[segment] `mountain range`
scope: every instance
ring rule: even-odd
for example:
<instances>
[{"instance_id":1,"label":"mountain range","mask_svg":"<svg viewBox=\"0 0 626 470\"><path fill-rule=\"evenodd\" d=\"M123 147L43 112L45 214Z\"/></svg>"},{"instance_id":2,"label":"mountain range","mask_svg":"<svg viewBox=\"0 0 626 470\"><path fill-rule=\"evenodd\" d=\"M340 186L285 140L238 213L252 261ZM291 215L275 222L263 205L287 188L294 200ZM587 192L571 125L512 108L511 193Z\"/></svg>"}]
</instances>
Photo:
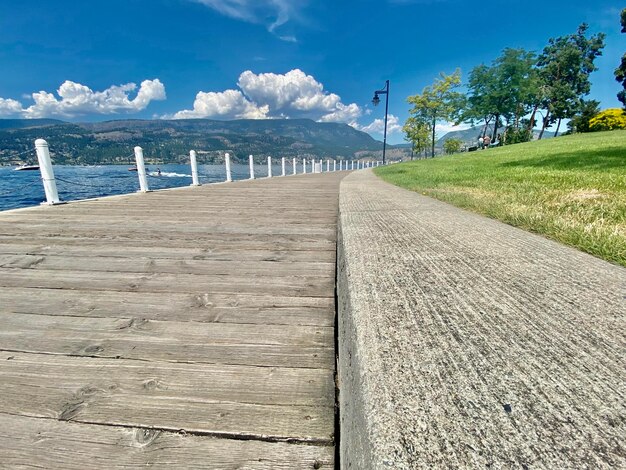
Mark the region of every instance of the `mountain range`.
<instances>
[{"instance_id":1,"label":"mountain range","mask_svg":"<svg viewBox=\"0 0 626 470\"><path fill-rule=\"evenodd\" d=\"M142 146L147 162L182 163L187 161L190 149L196 150L200 164L221 161L225 152L229 152L235 161L245 161L250 153L261 159L270 155L276 157L337 157L349 159L379 154L383 144L369 135L346 124L334 123L322 123L304 119L248 120L221 121L204 119L170 120L119 120L90 123L73 123L50 119L0 119L0 164L4 165L22 162L34 161L34 153L17 156L21 152L28 151L38 137L48 140L53 161L58 164L77 164L130 163L134 146Z\"/></svg>"}]
</instances>

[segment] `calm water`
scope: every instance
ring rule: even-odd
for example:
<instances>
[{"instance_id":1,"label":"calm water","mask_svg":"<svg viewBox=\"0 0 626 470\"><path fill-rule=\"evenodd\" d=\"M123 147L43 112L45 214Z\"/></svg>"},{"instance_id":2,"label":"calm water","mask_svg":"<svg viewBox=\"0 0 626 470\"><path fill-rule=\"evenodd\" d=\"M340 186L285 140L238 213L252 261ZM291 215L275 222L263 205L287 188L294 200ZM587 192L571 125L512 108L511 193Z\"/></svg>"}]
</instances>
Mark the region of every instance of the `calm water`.
<instances>
[{"instance_id":1,"label":"calm water","mask_svg":"<svg viewBox=\"0 0 626 470\"><path fill-rule=\"evenodd\" d=\"M116 165L105 165L101 166L53 166L60 200L65 202L96 197L138 192L139 184L137 173L128 171L128 166ZM0 211L37 205L46 200L39 171L14 171L14 167L0 167ZM161 176L156 173L157 166L147 165L148 173L148 185L151 190L188 186L192 183L190 165L165 164L160 166ZM198 165L200 184L220 182L225 181L225 169L223 165ZM232 164L231 171L233 180L249 179L249 165ZM255 165L255 176L262 177L267 176L267 165ZM273 175L281 175L281 165L273 165L272 170ZM291 175L292 169L289 161L286 171ZM302 172L301 165L298 165L298 173Z\"/></svg>"}]
</instances>

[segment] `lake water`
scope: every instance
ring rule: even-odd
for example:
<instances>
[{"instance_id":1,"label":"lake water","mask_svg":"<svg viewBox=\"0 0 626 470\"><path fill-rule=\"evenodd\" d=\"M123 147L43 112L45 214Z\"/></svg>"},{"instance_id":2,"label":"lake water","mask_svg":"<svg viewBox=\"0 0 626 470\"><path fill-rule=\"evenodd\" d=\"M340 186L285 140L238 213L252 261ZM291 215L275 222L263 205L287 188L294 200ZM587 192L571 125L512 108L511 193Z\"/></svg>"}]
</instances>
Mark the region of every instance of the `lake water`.
<instances>
[{"instance_id":1,"label":"lake water","mask_svg":"<svg viewBox=\"0 0 626 470\"><path fill-rule=\"evenodd\" d=\"M101 166L53 166L60 200L65 202L70 201L105 196L132 193L139 190L138 172L128 171L129 166L119 165L105 165ZM0 211L5 210L38 205L46 199L39 171L15 171L13 167L0 167ZM161 176L156 175L157 166L153 166L147 165L149 189L153 190L189 186L192 182L190 165L164 164L157 167L161 169ZM205 184L225 181L225 165L198 165L200 183ZM249 179L249 165L231 164L231 172L233 180ZM255 177L267 177L267 165L255 165ZM280 165L272 165L272 175L280 175L282 170ZM292 173L291 160L286 168L287 175ZM299 163L297 170L300 174L302 169Z\"/></svg>"}]
</instances>

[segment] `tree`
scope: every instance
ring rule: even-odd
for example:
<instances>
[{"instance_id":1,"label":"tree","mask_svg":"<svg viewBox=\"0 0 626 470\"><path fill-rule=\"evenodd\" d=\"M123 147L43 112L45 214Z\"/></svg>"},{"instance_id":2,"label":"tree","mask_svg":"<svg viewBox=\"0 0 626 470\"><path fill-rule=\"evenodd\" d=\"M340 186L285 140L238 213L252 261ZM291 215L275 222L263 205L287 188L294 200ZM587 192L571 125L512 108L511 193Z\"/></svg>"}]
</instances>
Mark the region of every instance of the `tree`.
<instances>
[{"instance_id":1,"label":"tree","mask_svg":"<svg viewBox=\"0 0 626 470\"><path fill-rule=\"evenodd\" d=\"M443 144L443 148L445 153L448 154L452 154L457 153L461 151L462 144L462 140L457 138L449 138L451 139L446 139Z\"/></svg>"},{"instance_id":2,"label":"tree","mask_svg":"<svg viewBox=\"0 0 626 470\"><path fill-rule=\"evenodd\" d=\"M454 90L460 86L461 82L461 73L458 68L452 75L447 75L442 72L432 85L424 88L422 93L407 97L407 101L414 106L409 112L409 114L419 120L428 122L431 127L431 156L434 157L435 151L435 144L436 126L438 121L453 121L457 118L464 106L464 95Z\"/></svg>"},{"instance_id":3,"label":"tree","mask_svg":"<svg viewBox=\"0 0 626 470\"><path fill-rule=\"evenodd\" d=\"M556 135L558 135L561 119L573 116L579 109L582 97L589 93L591 85L588 76L597 69L594 65L595 58L602 54L605 34L599 33L589 38L585 37L589 25L582 23L575 34L550 39L547 45L538 59L539 72L541 80L542 104L546 111L541 132L539 138L541 139L546 128L558 121Z\"/></svg>"},{"instance_id":4,"label":"tree","mask_svg":"<svg viewBox=\"0 0 626 470\"><path fill-rule=\"evenodd\" d=\"M431 125L425 120L415 116L411 116L406 121L403 127L403 131L405 134L405 139L412 143L412 151L417 154L427 149L431 132Z\"/></svg>"},{"instance_id":5,"label":"tree","mask_svg":"<svg viewBox=\"0 0 626 470\"><path fill-rule=\"evenodd\" d=\"M577 113L573 116L568 124L569 132L574 133L574 132L579 133L590 132L590 120L596 116L600 111L599 107L600 103L595 100L581 100L581 104Z\"/></svg>"},{"instance_id":6,"label":"tree","mask_svg":"<svg viewBox=\"0 0 626 470\"><path fill-rule=\"evenodd\" d=\"M617 96L619 100L623 105L624 109L626 109L626 52L622 57L620 66L614 71L616 80L622 84L623 88L618 94ZM626 8L624 8L621 13L621 25L622 27L621 32L626 34Z\"/></svg>"},{"instance_id":7,"label":"tree","mask_svg":"<svg viewBox=\"0 0 626 470\"><path fill-rule=\"evenodd\" d=\"M462 116L462 120L472 122L476 119L484 121L482 136L484 136L490 123L493 122L492 140L496 141L498 137L498 130L502 118L507 121L507 127L513 126L516 130L522 123L521 118L531 110L536 101L538 85L537 75L534 66L536 62L535 54L521 49L512 49L508 48L489 66L482 64L472 69L469 76L467 106Z\"/></svg>"}]
</instances>

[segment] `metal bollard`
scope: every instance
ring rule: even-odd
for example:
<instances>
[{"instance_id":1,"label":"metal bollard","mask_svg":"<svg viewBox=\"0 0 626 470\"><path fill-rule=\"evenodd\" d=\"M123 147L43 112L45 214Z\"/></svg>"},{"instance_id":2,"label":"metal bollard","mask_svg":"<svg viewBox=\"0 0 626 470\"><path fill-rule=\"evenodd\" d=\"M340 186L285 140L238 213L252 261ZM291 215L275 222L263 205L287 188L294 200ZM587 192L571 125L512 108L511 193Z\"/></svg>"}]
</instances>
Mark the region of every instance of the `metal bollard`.
<instances>
[{"instance_id":1,"label":"metal bollard","mask_svg":"<svg viewBox=\"0 0 626 470\"><path fill-rule=\"evenodd\" d=\"M297 162L295 156L292 161L293 176L297 174L297 166L296 168Z\"/></svg>"},{"instance_id":2,"label":"metal bollard","mask_svg":"<svg viewBox=\"0 0 626 470\"><path fill-rule=\"evenodd\" d=\"M196 151L192 150L190 152L190 160L192 176L192 186L200 186L198 174L197 161L197 156Z\"/></svg>"},{"instance_id":3,"label":"metal bollard","mask_svg":"<svg viewBox=\"0 0 626 470\"><path fill-rule=\"evenodd\" d=\"M268 166L267 173L267 177L270 178L272 177L272 160L270 156L268 156L267 159L267 168Z\"/></svg>"},{"instance_id":4,"label":"metal bollard","mask_svg":"<svg viewBox=\"0 0 626 470\"><path fill-rule=\"evenodd\" d=\"M285 157L282 157L281 159L282 175L283 177L286 176L286 170L285 161Z\"/></svg>"},{"instance_id":5,"label":"metal bollard","mask_svg":"<svg viewBox=\"0 0 626 470\"><path fill-rule=\"evenodd\" d=\"M307 172L307 162L306 158L303 158L302 164L303 168L303 172L301 173L306 174Z\"/></svg>"},{"instance_id":6,"label":"metal bollard","mask_svg":"<svg viewBox=\"0 0 626 470\"><path fill-rule=\"evenodd\" d=\"M47 142L43 139L37 139L35 142L35 146L38 160L46 198L46 202L41 204L52 205L62 203L59 199L53 170L49 153L49 147Z\"/></svg>"},{"instance_id":7,"label":"metal bollard","mask_svg":"<svg viewBox=\"0 0 626 470\"><path fill-rule=\"evenodd\" d=\"M139 180L140 188L140 192L149 192L149 190L145 168L143 150L140 146L135 146L134 151L135 155L137 172Z\"/></svg>"},{"instance_id":8,"label":"metal bollard","mask_svg":"<svg viewBox=\"0 0 626 470\"><path fill-rule=\"evenodd\" d=\"M232 181L231 168L230 161L230 157L229 153L225 153L225 158L226 178L226 182L230 182Z\"/></svg>"},{"instance_id":9,"label":"metal bollard","mask_svg":"<svg viewBox=\"0 0 626 470\"><path fill-rule=\"evenodd\" d=\"M333 160L333 172L337 171L336 160Z\"/></svg>"},{"instance_id":10,"label":"metal bollard","mask_svg":"<svg viewBox=\"0 0 626 470\"><path fill-rule=\"evenodd\" d=\"M255 179L253 155L249 155L249 164L250 178L248 179Z\"/></svg>"}]
</instances>

